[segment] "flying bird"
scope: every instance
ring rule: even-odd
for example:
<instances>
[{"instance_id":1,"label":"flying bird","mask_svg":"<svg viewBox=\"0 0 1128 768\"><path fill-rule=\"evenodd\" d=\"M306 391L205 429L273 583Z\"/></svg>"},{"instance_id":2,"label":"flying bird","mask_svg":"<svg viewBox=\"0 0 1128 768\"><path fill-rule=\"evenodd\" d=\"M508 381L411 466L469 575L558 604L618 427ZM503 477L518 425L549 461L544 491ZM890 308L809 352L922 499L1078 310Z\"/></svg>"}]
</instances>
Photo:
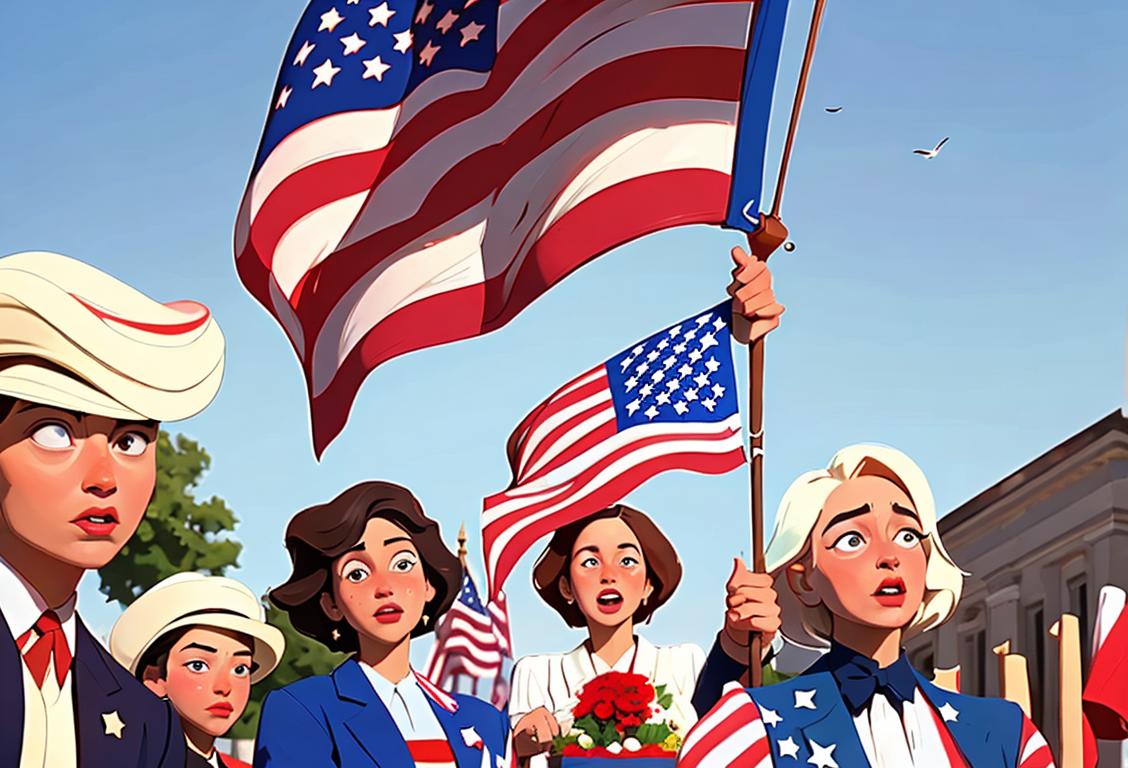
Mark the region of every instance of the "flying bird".
<instances>
[{"instance_id":1,"label":"flying bird","mask_svg":"<svg viewBox=\"0 0 1128 768\"><path fill-rule=\"evenodd\" d=\"M826 107L825 110L828 113L835 113L840 112L843 108L841 105L836 107Z\"/></svg>"},{"instance_id":2,"label":"flying bird","mask_svg":"<svg viewBox=\"0 0 1128 768\"><path fill-rule=\"evenodd\" d=\"M932 150L916 149L912 153L920 155L928 159L932 159L936 157L944 145L949 139L949 137L944 137Z\"/></svg>"}]
</instances>

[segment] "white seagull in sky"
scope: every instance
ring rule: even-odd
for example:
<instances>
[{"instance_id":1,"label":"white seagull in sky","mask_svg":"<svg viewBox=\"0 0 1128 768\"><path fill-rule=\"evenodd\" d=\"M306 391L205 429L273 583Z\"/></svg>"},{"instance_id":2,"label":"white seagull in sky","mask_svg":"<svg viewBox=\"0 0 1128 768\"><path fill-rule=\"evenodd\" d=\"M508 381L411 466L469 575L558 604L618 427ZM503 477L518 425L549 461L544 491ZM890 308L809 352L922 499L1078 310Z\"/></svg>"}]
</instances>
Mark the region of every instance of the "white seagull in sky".
<instances>
[{"instance_id":1,"label":"white seagull in sky","mask_svg":"<svg viewBox=\"0 0 1128 768\"><path fill-rule=\"evenodd\" d=\"M916 149L912 153L920 155L928 159L932 159L936 157L944 145L949 139L949 137L944 137L932 150Z\"/></svg>"}]
</instances>

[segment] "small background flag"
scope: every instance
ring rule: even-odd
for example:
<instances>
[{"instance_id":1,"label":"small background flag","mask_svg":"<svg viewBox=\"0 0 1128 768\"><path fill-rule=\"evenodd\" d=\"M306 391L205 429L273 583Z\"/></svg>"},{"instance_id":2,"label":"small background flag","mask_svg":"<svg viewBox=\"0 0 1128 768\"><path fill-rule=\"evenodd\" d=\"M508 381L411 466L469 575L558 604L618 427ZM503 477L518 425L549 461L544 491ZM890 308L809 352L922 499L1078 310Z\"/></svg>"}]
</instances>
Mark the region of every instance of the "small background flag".
<instances>
[{"instance_id":1,"label":"small background flag","mask_svg":"<svg viewBox=\"0 0 1128 768\"><path fill-rule=\"evenodd\" d=\"M653 475L673 468L718 475L745 464L730 333L731 301L656 333L567 383L530 413L509 438L507 449L513 479L508 489L485 499L482 520L483 548L491 594L497 594L518 560L537 540L560 527L617 502Z\"/></svg>"},{"instance_id":2,"label":"small background flag","mask_svg":"<svg viewBox=\"0 0 1128 768\"><path fill-rule=\"evenodd\" d=\"M467 689L470 694L481 695L478 690L479 682L492 679L491 702L501 710L508 702L508 686L506 661L513 659L506 602L503 594L484 607L470 572L464 566L462 587L457 599L436 627L435 639L426 668L426 677L445 690Z\"/></svg>"},{"instance_id":3,"label":"small background flag","mask_svg":"<svg viewBox=\"0 0 1128 768\"><path fill-rule=\"evenodd\" d=\"M344 426L359 386L370 371L396 355L496 330L578 267L621 244L658 230L685 224L709 224L751 229L758 222L766 142L788 0L323 0L311 1L285 52L235 227L233 252L243 285L282 326L302 364L310 402L314 447L319 455Z\"/></svg>"}]
</instances>

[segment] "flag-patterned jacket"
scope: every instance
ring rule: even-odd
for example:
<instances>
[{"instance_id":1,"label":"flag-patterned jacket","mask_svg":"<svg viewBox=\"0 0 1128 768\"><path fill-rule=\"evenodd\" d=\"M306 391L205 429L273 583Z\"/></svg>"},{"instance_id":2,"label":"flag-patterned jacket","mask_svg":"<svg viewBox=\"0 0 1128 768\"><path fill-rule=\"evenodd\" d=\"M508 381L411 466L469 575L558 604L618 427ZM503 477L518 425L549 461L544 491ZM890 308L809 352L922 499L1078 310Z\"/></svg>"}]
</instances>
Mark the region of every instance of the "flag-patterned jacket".
<instances>
[{"instance_id":1,"label":"flag-patterned jacket","mask_svg":"<svg viewBox=\"0 0 1128 768\"><path fill-rule=\"evenodd\" d=\"M727 687L724 695L688 734L678 759L678 768L759 768L814 765L818 768L855 768L869 765L853 721L832 675L826 671L804 674L779 684L755 689L742 689L735 683ZM1039 732L1016 704L1003 700L968 696L941 689L917 673L917 687L932 707L946 754L946 762L937 761L936 765L969 766L976 768L1053 768L1051 751Z\"/></svg>"}]
</instances>

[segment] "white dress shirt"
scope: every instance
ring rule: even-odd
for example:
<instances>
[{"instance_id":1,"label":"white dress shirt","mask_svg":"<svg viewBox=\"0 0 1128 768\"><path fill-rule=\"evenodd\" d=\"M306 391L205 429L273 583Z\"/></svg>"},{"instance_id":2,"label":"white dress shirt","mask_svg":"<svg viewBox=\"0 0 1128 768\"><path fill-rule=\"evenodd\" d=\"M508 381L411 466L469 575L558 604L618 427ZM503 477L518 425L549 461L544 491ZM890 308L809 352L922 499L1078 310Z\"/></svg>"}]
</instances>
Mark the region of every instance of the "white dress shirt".
<instances>
[{"instance_id":1,"label":"white dress shirt","mask_svg":"<svg viewBox=\"0 0 1128 768\"><path fill-rule=\"evenodd\" d=\"M403 680L393 684L364 662L358 663L377 694L388 710L405 741L434 740L447 741L447 736L431 705L430 700L419 685L413 672L409 672Z\"/></svg>"},{"instance_id":2,"label":"white dress shirt","mask_svg":"<svg viewBox=\"0 0 1128 768\"><path fill-rule=\"evenodd\" d=\"M852 718L871 768L945 768L949 765L945 748L936 724L931 706L918 688L912 700L903 702L901 715L882 693L875 693L868 706Z\"/></svg>"},{"instance_id":3,"label":"white dress shirt","mask_svg":"<svg viewBox=\"0 0 1128 768\"><path fill-rule=\"evenodd\" d=\"M72 683L73 674L68 673L60 687L57 682L53 655L42 688L36 685L26 664L22 665L22 685L24 696L24 718L23 741L19 768L48 768L52 766L76 765L77 751ZM49 607L35 588L4 560L0 557L0 607L14 642L31 629ZM72 595L68 601L55 609L72 657L75 653L75 617L76 595ZM32 632L20 650L21 656L39 638Z\"/></svg>"}]
</instances>

